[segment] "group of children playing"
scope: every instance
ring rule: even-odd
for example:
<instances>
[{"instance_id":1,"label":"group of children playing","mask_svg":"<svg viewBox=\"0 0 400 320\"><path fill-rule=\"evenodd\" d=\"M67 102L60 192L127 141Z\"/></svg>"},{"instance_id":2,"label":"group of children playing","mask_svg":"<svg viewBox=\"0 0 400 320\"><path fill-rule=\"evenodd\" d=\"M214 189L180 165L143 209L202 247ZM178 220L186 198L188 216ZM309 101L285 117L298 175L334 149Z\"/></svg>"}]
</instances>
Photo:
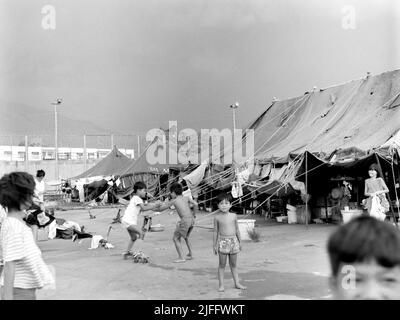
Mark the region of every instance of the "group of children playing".
<instances>
[{"instance_id":1,"label":"group of children playing","mask_svg":"<svg viewBox=\"0 0 400 320\"><path fill-rule=\"evenodd\" d=\"M368 216L364 216L355 219L337 229L329 239L327 247L331 264L332 274L330 283L336 299L400 299L400 232L392 225ZM0 279L2 299L35 299L37 289L54 282L51 272L44 262L31 230L24 221L27 209L31 207L36 182L30 174L23 172L14 172L4 175L0 180L0 205L6 209L7 215L3 220L0 234L4 267ZM141 212L153 210L162 211L174 206L180 218L174 233L173 239L178 255L177 264L194 258L189 237L194 226L195 215L191 209L198 204L191 199L182 195L182 186L176 182L170 187L171 199L165 202L143 203L146 196L146 185L142 182L136 182L133 195L122 219L130 238L124 257L130 256L132 247L137 239L144 239L144 233L138 226L138 217ZM236 267L237 255L241 249L241 240L236 215L230 211L232 203L230 194L223 193L218 198L219 209L214 218L214 226L213 245L214 253L219 255L218 277L219 281L219 291L224 291L224 270L228 256L235 287L239 289L246 289L239 281ZM183 237L190 252L184 257L181 241Z\"/></svg>"},{"instance_id":2,"label":"group of children playing","mask_svg":"<svg viewBox=\"0 0 400 320\"><path fill-rule=\"evenodd\" d=\"M122 218L122 223L126 228L130 237L127 248L123 255L125 259L134 254L130 251L138 238L144 239L144 232L138 227L138 217L141 212L148 211L164 211L174 206L180 219L173 234L173 241L179 258L173 262L178 263L182 263L193 258L193 253L191 244L189 238L194 226L196 217L194 208L199 204L189 197L183 196L183 186L179 183L173 183L170 188L170 200L163 202L158 201L151 203L145 204L143 200L147 197L146 185L142 182L136 182L134 186L134 194L130 201ZM214 232L213 241L214 253L219 255L219 266L218 271L219 287L218 291L224 291L224 271L228 256L235 287L239 289L246 289L246 287L240 284L236 267L237 255L241 249L240 241L241 241L236 214L230 212L231 204L232 200L230 194L223 193L218 196L219 215L218 213L214 220ZM184 258L181 242L182 237L188 249L188 253ZM152 215L145 214L146 218Z\"/></svg>"}]
</instances>

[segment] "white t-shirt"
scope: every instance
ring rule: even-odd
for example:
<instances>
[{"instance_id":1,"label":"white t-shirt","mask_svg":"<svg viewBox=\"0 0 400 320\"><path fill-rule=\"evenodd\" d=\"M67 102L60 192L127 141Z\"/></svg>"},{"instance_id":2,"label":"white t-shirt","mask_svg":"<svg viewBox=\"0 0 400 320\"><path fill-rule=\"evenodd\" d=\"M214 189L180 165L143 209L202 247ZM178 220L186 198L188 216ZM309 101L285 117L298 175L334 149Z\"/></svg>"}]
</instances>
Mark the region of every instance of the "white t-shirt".
<instances>
[{"instance_id":1,"label":"white t-shirt","mask_svg":"<svg viewBox=\"0 0 400 320\"><path fill-rule=\"evenodd\" d=\"M128 206L125 211L122 221L123 222L127 225L137 225L138 217L139 214L141 210L140 206L137 205L142 204L144 203L142 199L138 196L134 195L130 201L130 202Z\"/></svg>"},{"instance_id":2,"label":"white t-shirt","mask_svg":"<svg viewBox=\"0 0 400 320\"><path fill-rule=\"evenodd\" d=\"M4 262L15 261L15 278L13 287L27 289L36 288L41 288L48 284L54 284L54 279L49 269L42 259L41 252L34 240L32 231L28 226L18 219L13 217L6 217L3 222L0 233L2 252ZM4 286L4 271L0 278L0 284Z\"/></svg>"},{"instance_id":3,"label":"white t-shirt","mask_svg":"<svg viewBox=\"0 0 400 320\"><path fill-rule=\"evenodd\" d=\"M43 180L39 182L36 178L35 181L35 187L34 194L37 196L40 201L40 202L44 202L44 200L45 184L44 180Z\"/></svg>"}]
</instances>

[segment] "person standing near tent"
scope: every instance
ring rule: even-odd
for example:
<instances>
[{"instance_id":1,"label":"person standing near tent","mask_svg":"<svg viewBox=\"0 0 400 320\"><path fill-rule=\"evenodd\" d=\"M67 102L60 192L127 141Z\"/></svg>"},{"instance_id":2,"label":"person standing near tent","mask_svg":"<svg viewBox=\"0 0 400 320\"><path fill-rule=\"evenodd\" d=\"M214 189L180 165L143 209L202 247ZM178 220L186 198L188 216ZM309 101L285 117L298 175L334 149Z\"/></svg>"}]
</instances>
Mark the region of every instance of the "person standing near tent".
<instances>
[{"instance_id":1,"label":"person standing near tent","mask_svg":"<svg viewBox=\"0 0 400 320\"><path fill-rule=\"evenodd\" d=\"M138 225L138 218L139 214L143 211L147 211L156 209L160 204L160 202L149 204L145 204L143 200L146 198L147 192L147 188L144 182L139 181L134 184L134 194L129 203L121 220L122 224L127 230L130 237L128 244L127 249L123 254L124 260L133 255L131 250L136 240L139 238L143 239L144 233Z\"/></svg>"},{"instance_id":2,"label":"person standing near tent","mask_svg":"<svg viewBox=\"0 0 400 320\"><path fill-rule=\"evenodd\" d=\"M374 216L376 218L380 220L385 220L386 216L385 212L389 211L389 204L386 198L385 193L389 192L388 188L382 178L378 176L378 165L374 163L370 166L368 171L370 178L365 180L365 196L369 196L366 202L366 207L370 216Z\"/></svg>"},{"instance_id":3,"label":"person standing near tent","mask_svg":"<svg viewBox=\"0 0 400 320\"><path fill-rule=\"evenodd\" d=\"M241 239L237 221L237 217L235 213L230 212L232 200L231 194L223 193L217 196L219 212L215 217L214 222L213 247L215 255L219 255L218 277L219 281L219 292L224 292L224 272L228 255L229 257L229 263L235 286L235 288L243 290L247 288L240 284L237 269L237 255L241 250Z\"/></svg>"},{"instance_id":4,"label":"person standing near tent","mask_svg":"<svg viewBox=\"0 0 400 320\"><path fill-rule=\"evenodd\" d=\"M43 212L45 211L44 204L44 200L45 184L44 179L45 175L45 171L43 170L37 170L35 181L35 187L33 200L35 205L37 205Z\"/></svg>"}]
</instances>

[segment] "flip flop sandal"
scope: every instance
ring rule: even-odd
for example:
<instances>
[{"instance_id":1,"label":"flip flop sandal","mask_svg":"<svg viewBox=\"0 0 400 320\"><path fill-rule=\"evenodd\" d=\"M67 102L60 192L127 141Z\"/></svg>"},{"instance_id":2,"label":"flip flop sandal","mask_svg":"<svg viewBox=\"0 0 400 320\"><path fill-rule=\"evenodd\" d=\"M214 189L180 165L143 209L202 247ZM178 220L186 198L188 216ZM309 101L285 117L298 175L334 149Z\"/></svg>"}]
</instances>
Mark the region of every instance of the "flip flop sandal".
<instances>
[{"instance_id":1,"label":"flip flop sandal","mask_svg":"<svg viewBox=\"0 0 400 320\"><path fill-rule=\"evenodd\" d=\"M184 259L179 259L172 262L177 263L183 263L187 261Z\"/></svg>"}]
</instances>

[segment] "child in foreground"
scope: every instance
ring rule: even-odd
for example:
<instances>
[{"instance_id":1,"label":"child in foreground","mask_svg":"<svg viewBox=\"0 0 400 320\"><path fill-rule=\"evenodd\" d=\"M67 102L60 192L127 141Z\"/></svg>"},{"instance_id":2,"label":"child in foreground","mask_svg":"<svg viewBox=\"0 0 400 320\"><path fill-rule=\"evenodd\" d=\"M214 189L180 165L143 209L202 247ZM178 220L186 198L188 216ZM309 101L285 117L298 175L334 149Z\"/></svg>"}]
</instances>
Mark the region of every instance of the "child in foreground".
<instances>
[{"instance_id":1,"label":"child in foreground","mask_svg":"<svg viewBox=\"0 0 400 320\"><path fill-rule=\"evenodd\" d=\"M2 299L11 300L36 300L36 290L41 288L48 284L54 284L54 279L49 269L42 259L41 251L36 244L31 230L23 220L26 214L26 210L31 207L33 199L35 184L34 178L29 174L25 172L15 172L4 175L0 180L0 205L7 209L7 215L2 223L0 235L4 264L4 268L0 280L2 295Z\"/></svg>"},{"instance_id":2,"label":"child in foreground","mask_svg":"<svg viewBox=\"0 0 400 320\"><path fill-rule=\"evenodd\" d=\"M128 257L133 255L131 250L135 242L138 238L143 239L144 237L144 233L138 225L138 217L141 212L146 211L153 210L157 208L160 204L160 203L145 204L142 200L146 198L147 190L146 186L143 182L139 181L134 184L134 194L129 203L121 220L122 224L127 230L130 237L128 244L127 249L123 254L124 259L128 258Z\"/></svg>"},{"instance_id":3,"label":"child in foreground","mask_svg":"<svg viewBox=\"0 0 400 320\"><path fill-rule=\"evenodd\" d=\"M228 194L220 194L218 197L218 203L219 211L214 219L214 234L213 238L214 250L215 255L219 254L219 266L218 271L219 287L218 291L223 292L224 290L224 272L228 255L229 257L229 263L235 286L235 288L243 290L247 288L240 284L236 267L237 261L237 255L241 250L241 240L237 221L237 217L235 213L230 212L231 204L231 196Z\"/></svg>"},{"instance_id":4,"label":"child in foreground","mask_svg":"<svg viewBox=\"0 0 400 320\"><path fill-rule=\"evenodd\" d=\"M363 300L400 299L400 233L394 226L386 222L380 221L373 217L361 216L340 227L330 236L327 247L331 265L332 274L330 282L334 295L336 299L355 300Z\"/></svg>"},{"instance_id":5,"label":"child in foreground","mask_svg":"<svg viewBox=\"0 0 400 320\"><path fill-rule=\"evenodd\" d=\"M157 208L158 211L168 210L173 204L180 218L173 236L173 241L178 254L178 259L173 262L177 263L181 263L193 259L193 254L190 242L189 241L189 237L193 228L195 219L195 215L191 208L194 206L198 206L196 202L188 197L182 196L183 190L183 186L179 183L173 183L170 188L170 191L172 200L167 201ZM181 238L183 237L186 243L189 252L184 259L183 252L181 244Z\"/></svg>"}]
</instances>

